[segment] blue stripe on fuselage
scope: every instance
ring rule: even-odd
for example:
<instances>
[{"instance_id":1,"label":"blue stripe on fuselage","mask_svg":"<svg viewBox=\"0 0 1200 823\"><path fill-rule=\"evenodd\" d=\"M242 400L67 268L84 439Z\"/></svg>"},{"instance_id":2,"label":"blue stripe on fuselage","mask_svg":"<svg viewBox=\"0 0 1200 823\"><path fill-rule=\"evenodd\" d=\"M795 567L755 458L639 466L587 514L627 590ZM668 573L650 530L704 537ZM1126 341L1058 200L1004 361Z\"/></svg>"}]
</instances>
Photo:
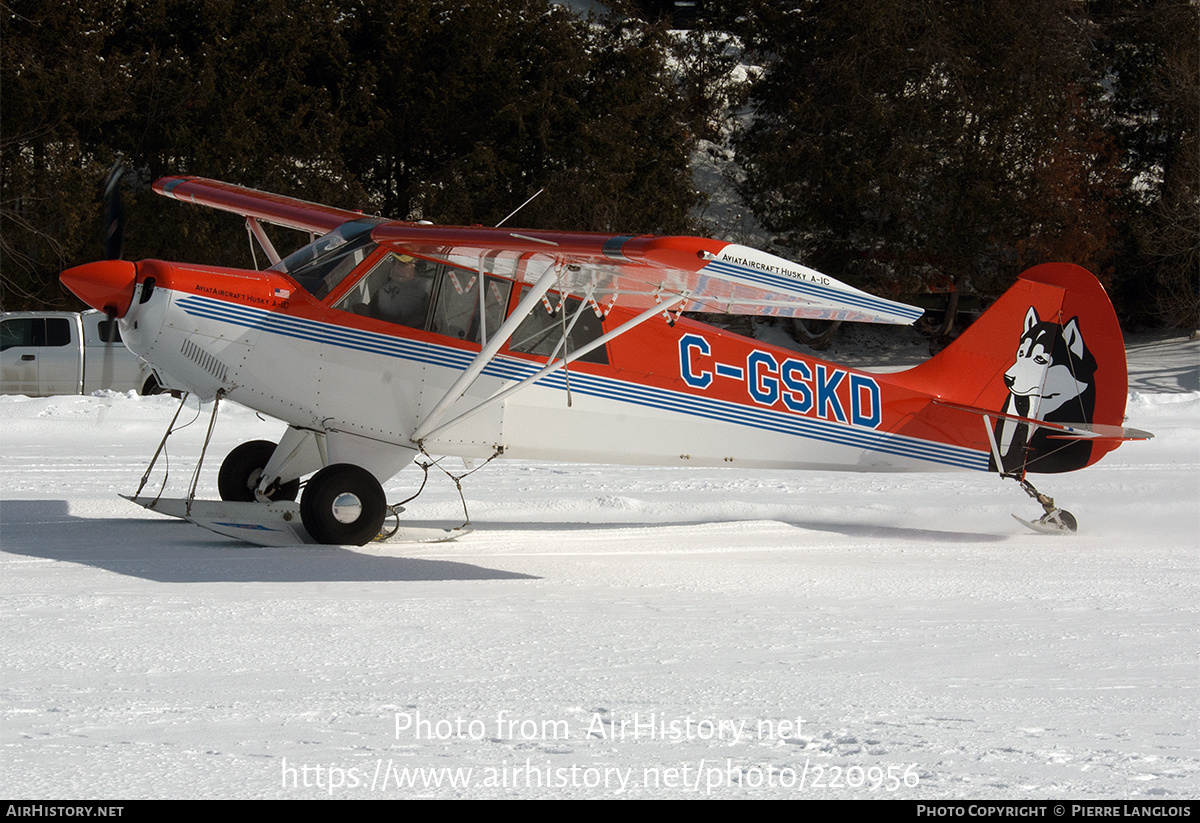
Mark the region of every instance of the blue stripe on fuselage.
<instances>
[{"instance_id":1,"label":"blue stripe on fuselage","mask_svg":"<svg viewBox=\"0 0 1200 823\"><path fill-rule=\"evenodd\" d=\"M570 390L581 394L770 431L798 436L824 442L979 471L988 471L988 453L769 409L753 407L574 371L570 376ZM187 314L273 334L463 371L475 357L473 352L303 319L189 294L177 301ZM482 373L505 380L521 380L535 373L541 366L512 358L496 357ZM536 381L540 385L566 391L567 385L561 370Z\"/></svg>"}]
</instances>

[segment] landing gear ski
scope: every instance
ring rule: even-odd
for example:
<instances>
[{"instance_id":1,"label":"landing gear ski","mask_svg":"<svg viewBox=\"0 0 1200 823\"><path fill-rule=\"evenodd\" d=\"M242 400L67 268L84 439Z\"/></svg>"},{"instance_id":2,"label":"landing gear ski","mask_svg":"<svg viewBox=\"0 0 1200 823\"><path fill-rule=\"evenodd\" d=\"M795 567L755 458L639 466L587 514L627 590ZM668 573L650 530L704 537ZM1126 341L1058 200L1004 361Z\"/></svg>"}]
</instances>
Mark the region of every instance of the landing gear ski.
<instances>
[{"instance_id":1,"label":"landing gear ski","mask_svg":"<svg viewBox=\"0 0 1200 823\"><path fill-rule=\"evenodd\" d=\"M350 464L334 464L318 470L305 486L299 503L294 502L301 487L299 479L271 485L264 496L254 494L265 468L277 446L268 440L249 441L235 448L224 460L217 480L221 501L196 500L196 485L215 423L222 394L217 392L207 435L186 498L165 498L158 494L142 497L142 493L187 400L184 396L134 494L121 496L149 510L191 522L217 534L267 547L308 544L363 545L370 543L417 543L450 541L470 533L469 522L458 528L422 527L401 523L402 504L388 505L381 485L369 471Z\"/></svg>"},{"instance_id":2,"label":"landing gear ski","mask_svg":"<svg viewBox=\"0 0 1200 823\"><path fill-rule=\"evenodd\" d=\"M1019 483L1024 491L1032 498L1042 505L1045 513L1036 521L1028 521L1014 514L1014 519L1031 529L1040 533L1057 535L1072 534L1077 531L1077 522L1075 518L1069 511L1056 507L1052 498L1037 491L1035 487L1024 478L1019 478Z\"/></svg>"}]
</instances>

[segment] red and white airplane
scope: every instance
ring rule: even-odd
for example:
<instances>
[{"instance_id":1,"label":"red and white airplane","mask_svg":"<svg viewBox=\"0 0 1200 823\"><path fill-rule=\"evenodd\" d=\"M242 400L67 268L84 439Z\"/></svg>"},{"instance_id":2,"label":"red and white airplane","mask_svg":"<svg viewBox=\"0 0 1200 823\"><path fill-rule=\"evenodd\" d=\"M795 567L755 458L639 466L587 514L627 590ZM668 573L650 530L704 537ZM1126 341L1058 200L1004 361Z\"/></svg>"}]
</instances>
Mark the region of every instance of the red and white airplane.
<instances>
[{"instance_id":1,"label":"red and white airplane","mask_svg":"<svg viewBox=\"0 0 1200 823\"><path fill-rule=\"evenodd\" d=\"M1150 435L1122 428L1128 383L1122 338L1111 304L1095 277L1073 264L1046 264L1031 269L952 345L924 364L900 373L875 374L826 362L697 322L682 313L713 312L910 324L922 310L861 292L819 272L751 248L708 239L445 226L387 220L200 178L170 176L153 184L160 195L240 214L273 265L265 271L162 262L107 260L66 270L60 280L85 302L118 318L127 347L201 399L228 398L288 424L280 443L245 443L227 456L218 479L223 503L195 501L161 509L256 542L289 542L307 536L320 543L361 544L378 537L389 510L382 485L421 455L646 465L864 471L993 471L1016 479L1046 510L1035 529L1074 532L1075 520L1028 484L1026 473L1084 469L1126 440ZM311 233L310 243L282 260L262 228L263 222Z\"/></svg>"}]
</instances>

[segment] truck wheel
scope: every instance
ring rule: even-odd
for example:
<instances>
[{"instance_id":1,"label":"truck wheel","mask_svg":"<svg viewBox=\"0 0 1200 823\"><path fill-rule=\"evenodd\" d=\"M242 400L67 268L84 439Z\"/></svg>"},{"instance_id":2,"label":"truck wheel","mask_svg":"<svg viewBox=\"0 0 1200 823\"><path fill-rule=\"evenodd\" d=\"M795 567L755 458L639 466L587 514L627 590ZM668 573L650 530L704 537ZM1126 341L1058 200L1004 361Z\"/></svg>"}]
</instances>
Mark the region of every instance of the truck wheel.
<instances>
[{"instance_id":1,"label":"truck wheel","mask_svg":"<svg viewBox=\"0 0 1200 823\"><path fill-rule=\"evenodd\" d=\"M262 440L256 440L241 444L230 452L222 463L218 477L218 490L222 500L238 502L254 502L256 498L254 493L265 467L277 446L274 442ZM299 478L277 486L266 495L271 501L295 500L299 491Z\"/></svg>"},{"instance_id":2,"label":"truck wheel","mask_svg":"<svg viewBox=\"0 0 1200 823\"><path fill-rule=\"evenodd\" d=\"M386 498L381 485L370 472L350 464L335 464L319 470L306 484L300 504L302 522L309 534L319 543L341 545L362 545L379 535L387 510Z\"/></svg>"}]
</instances>

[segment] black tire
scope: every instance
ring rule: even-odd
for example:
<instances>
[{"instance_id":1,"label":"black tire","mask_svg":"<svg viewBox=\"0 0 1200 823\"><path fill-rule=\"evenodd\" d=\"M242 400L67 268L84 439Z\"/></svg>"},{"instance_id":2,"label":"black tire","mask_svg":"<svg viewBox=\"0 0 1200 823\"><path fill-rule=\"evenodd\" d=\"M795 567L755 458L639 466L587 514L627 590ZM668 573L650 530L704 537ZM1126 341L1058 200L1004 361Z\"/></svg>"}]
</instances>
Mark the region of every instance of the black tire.
<instances>
[{"instance_id":1,"label":"black tire","mask_svg":"<svg viewBox=\"0 0 1200 823\"><path fill-rule=\"evenodd\" d=\"M254 492L262 472L276 448L276 444L266 440L256 440L241 444L230 452L222 463L218 477L218 487L221 500L236 502L254 502L256 498ZM295 500L299 492L299 478L278 486L266 495L276 501Z\"/></svg>"},{"instance_id":2,"label":"black tire","mask_svg":"<svg viewBox=\"0 0 1200 823\"><path fill-rule=\"evenodd\" d=\"M387 512L386 498L381 485L369 471L350 464L335 464L319 470L306 484L300 504L302 522L309 534L319 543L341 545L363 545L378 535Z\"/></svg>"},{"instance_id":3,"label":"black tire","mask_svg":"<svg viewBox=\"0 0 1200 823\"><path fill-rule=\"evenodd\" d=\"M141 396L151 396L164 393L165 391L154 375L150 375L145 381L141 390Z\"/></svg>"}]
</instances>

